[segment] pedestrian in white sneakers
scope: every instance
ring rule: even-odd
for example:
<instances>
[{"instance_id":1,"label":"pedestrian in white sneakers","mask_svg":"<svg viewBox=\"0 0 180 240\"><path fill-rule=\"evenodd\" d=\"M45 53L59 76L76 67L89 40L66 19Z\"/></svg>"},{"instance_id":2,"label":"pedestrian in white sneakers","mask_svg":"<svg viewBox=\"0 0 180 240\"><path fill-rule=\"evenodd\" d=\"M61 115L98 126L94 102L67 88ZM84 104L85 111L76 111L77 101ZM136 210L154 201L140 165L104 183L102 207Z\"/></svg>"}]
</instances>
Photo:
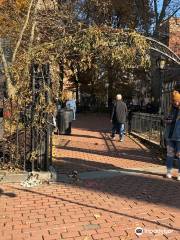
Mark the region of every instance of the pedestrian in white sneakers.
<instances>
[{"instance_id":1,"label":"pedestrian in white sneakers","mask_svg":"<svg viewBox=\"0 0 180 240\"><path fill-rule=\"evenodd\" d=\"M167 149L167 156L166 160L167 172L166 177L168 178L172 178L172 171L174 159L176 158L178 162L178 168L179 172L178 173L177 180L179 180L180 182L180 92L178 91L174 91L172 95L172 106L168 116L166 120L166 129L165 134Z\"/></svg>"}]
</instances>

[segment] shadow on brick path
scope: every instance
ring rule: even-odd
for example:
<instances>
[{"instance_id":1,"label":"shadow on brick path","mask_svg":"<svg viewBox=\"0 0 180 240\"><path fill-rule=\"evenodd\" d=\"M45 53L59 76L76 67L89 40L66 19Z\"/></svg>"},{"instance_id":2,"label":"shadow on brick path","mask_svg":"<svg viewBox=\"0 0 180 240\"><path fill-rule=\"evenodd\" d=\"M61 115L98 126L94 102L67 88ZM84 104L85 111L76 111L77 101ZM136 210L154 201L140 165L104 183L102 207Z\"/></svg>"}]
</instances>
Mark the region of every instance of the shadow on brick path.
<instances>
[{"instance_id":1,"label":"shadow on brick path","mask_svg":"<svg viewBox=\"0 0 180 240\"><path fill-rule=\"evenodd\" d=\"M148 168L146 169L136 169L138 168L133 169L127 168L117 167L114 165L113 164L101 163L93 161L89 161L76 158L72 158L64 157L63 160L66 163L62 164L62 159L60 158L56 158L57 164L55 165L57 173L61 175L62 174L68 175L72 173L73 170L78 171L79 174L84 173L89 173L97 171L100 171L105 173L112 172L112 173L125 172L137 174L145 174L157 176L165 177L165 174L161 172L155 171L155 169ZM58 163L58 159L60 163L59 165ZM62 167L64 169L61 169L61 165ZM84 172L83 170L84 168Z\"/></svg>"},{"instance_id":2,"label":"shadow on brick path","mask_svg":"<svg viewBox=\"0 0 180 240\"><path fill-rule=\"evenodd\" d=\"M155 204L161 204L173 207L180 208L180 184L176 181L170 181L164 178L163 179L164 174L156 172L145 171L144 169L153 168L156 170L161 164L157 159L152 156L152 152L145 151L130 139L126 137L125 143L121 143L117 141L112 141L104 130L110 128L109 120L106 116L86 115L80 115L79 119L75 124L72 135L68 136L60 136L58 140L55 143L55 148L57 152L54 162L56 167L58 166L59 173L69 173L73 170L77 170L79 172L109 170L121 170L125 171L128 170L138 174L132 174L125 176L118 176L111 179L96 179L97 183L103 183L103 186L98 185L98 187L94 186L93 189L101 192L105 192L123 197L127 197L131 199L137 199ZM81 187L88 188L88 185L82 183ZM57 156L59 152L60 157Z\"/></svg>"},{"instance_id":3,"label":"shadow on brick path","mask_svg":"<svg viewBox=\"0 0 180 240\"><path fill-rule=\"evenodd\" d=\"M16 197L16 194L11 192L4 192L4 190L0 188L0 197L5 196L11 197L12 198Z\"/></svg>"},{"instance_id":4,"label":"shadow on brick path","mask_svg":"<svg viewBox=\"0 0 180 240\"><path fill-rule=\"evenodd\" d=\"M94 185L88 186L88 182L84 182L83 184L72 184L71 187L75 190L71 191L72 193L72 197L70 194L66 194L66 189L68 189L68 184L59 184L54 185L55 191L50 194L47 194L41 191L33 189L34 190L12 187L12 188L21 192L22 191L33 194L41 196L58 200L65 203L72 204L74 206L78 205L81 207L87 207L106 212L110 214L118 215L136 220L143 221L150 224L156 224L161 227L167 228L172 230L180 232L179 222L175 221L175 213L173 212L167 216L166 213L166 206L170 206L174 208L180 209L180 185L175 182L165 181L158 179L149 178L142 176L124 176L122 177L118 177L111 179L111 181L105 179L93 181ZM58 186L63 188L65 196L59 196L58 191ZM100 198L98 203L98 198L92 198L96 193L100 197L103 197L105 193L105 199L103 203ZM86 192L84 196L77 193L85 188L89 190L89 194ZM115 202L116 196L121 198L121 209L119 209L119 203ZM159 213L155 212L157 207L161 207L160 213L161 217L158 217ZM163 220L166 220L170 218L170 224L163 223ZM138 210L139 214L134 214L134 209ZM143 208L143 204L147 208L144 212ZM106 201L111 199L111 200L107 205ZM79 197L78 199L74 198L74 195ZM179 210L176 211L177 215L179 214ZM153 209L153 205L154 207L154 212Z\"/></svg>"},{"instance_id":5,"label":"shadow on brick path","mask_svg":"<svg viewBox=\"0 0 180 240\"><path fill-rule=\"evenodd\" d=\"M73 122L73 126L74 128L83 130L92 131L92 132L95 131L109 132L109 131L111 127L110 119L110 115L108 114L98 113L94 113L88 114L90 113L86 113L84 114L80 114L77 116L77 120Z\"/></svg>"},{"instance_id":6,"label":"shadow on brick path","mask_svg":"<svg viewBox=\"0 0 180 240\"><path fill-rule=\"evenodd\" d=\"M56 169L57 168L59 173L63 173L67 174L73 170L77 170L78 172L95 171L111 169L117 170L120 169L126 169L143 168L141 169L152 167L156 168L163 165L156 157L153 152L144 149L128 137L125 138L125 142L122 143L118 141L118 135L115 141L110 138L111 124L107 115L84 114L80 114L77 121L73 122L72 134L68 136L63 135L54 137L53 147L54 151L53 155L54 159L53 163Z\"/></svg>"}]
</instances>

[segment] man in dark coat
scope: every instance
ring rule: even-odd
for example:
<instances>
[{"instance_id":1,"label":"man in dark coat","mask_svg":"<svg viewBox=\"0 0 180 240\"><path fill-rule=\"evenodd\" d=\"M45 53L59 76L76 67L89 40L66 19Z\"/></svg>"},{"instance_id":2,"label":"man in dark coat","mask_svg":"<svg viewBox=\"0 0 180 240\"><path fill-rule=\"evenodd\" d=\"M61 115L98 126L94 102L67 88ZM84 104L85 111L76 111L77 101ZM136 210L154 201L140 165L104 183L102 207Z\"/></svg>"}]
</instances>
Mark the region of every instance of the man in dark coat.
<instances>
[{"instance_id":1,"label":"man in dark coat","mask_svg":"<svg viewBox=\"0 0 180 240\"><path fill-rule=\"evenodd\" d=\"M125 126L128 110L127 112L127 107L125 103L122 100L122 95L120 94L119 93L116 97L116 101L113 108L111 116L111 121L113 125L112 130L112 134L111 136L113 140L115 137L115 133L118 132L121 143L124 139L125 131Z\"/></svg>"}]
</instances>

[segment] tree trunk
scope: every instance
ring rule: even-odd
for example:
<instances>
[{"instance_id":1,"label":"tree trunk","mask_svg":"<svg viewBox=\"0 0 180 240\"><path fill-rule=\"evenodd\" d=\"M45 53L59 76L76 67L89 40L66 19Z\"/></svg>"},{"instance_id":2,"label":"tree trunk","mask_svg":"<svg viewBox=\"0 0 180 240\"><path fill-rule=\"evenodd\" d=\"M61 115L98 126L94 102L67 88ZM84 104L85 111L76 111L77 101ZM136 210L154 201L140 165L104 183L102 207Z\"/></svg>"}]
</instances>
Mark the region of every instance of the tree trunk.
<instances>
[{"instance_id":1,"label":"tree trunk","mask_svg":"<svg viewBox=\"0 0 180 240\"><path fill-rule=\"evenodd\" d=\"M8 97L13 99L15 98L16 90L15 86L13 86L10 75L8 67L8 64L3 50L1 42L0 43L0 56L2 60L3 68L4 66L4 71L6 79L6 88L8 89L6 89Z\"/></svg>"}]
</instances>

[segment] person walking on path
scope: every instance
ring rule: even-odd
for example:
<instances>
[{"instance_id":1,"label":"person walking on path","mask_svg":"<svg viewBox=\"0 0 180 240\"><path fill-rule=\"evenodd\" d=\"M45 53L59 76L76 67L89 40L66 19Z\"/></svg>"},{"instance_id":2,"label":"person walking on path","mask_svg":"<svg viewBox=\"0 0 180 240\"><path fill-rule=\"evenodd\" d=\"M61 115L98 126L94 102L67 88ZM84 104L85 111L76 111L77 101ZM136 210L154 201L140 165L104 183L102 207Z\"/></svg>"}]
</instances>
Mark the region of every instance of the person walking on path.
<instances>
[{"instance_id":1,"label":"person walking on path","mask_svg":"<svg viewBox=\"0 0 180 240\"><path fill-rule=\"evenodd\" d=\"M127 115L127 108L126 104L122 101L122 95L120 94L119 93L116 97L116 101L113 107L112 113L111 116L111 121L113 125L112 130L112 134L111 136L113 140L115 137L115 136L116 131L119 135L120 141L123 142L124 140L125 130L125 126Z\"/></svg>"},{"instance_id":2,"label":"person walking on path","mask_svg":"<svg viewBox=\"0 0 180 240\"><path fill-rule=\"evenodd\" d=\"M177 178L178 181L180 181L180 92L178 91L174 91L172 95L172 106L168 116L165 121L166 123L165 137L166 141L167 149L167 155L166 160L167 172L166 177L168 178L172 178L172 171L174 159L176 158L178 162L178 166L179 172Z\"/></svg>"}]
</instances>

